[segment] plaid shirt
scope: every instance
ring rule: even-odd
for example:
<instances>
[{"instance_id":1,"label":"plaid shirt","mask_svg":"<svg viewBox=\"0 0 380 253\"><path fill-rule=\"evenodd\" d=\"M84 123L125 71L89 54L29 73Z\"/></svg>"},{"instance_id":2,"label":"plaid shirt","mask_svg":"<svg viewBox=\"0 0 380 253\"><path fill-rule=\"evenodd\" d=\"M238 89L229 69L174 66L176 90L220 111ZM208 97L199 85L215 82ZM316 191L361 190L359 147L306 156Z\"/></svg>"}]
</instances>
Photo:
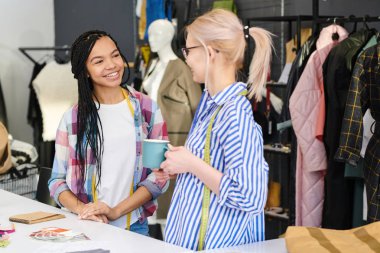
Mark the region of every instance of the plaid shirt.
<instances>
[{"instance_id":1,"label":"plaid shirt","mask_svg":"<svg viewBox=\"0 0 380 253\"><path fill-rule=\"evenodd\" d=\"M368 208L368 221L380 220L380 189L379 185L380 175L380 127L379 123L380 119L380 42L364 51L357 60L354 68L347 100L340 139L340 145L335 156L336 160L342 160L354 165L359 161L363 137L363 118L364 114L369 107L371 114L376 122L376 127L371 129L374 133L367 147L365 156L363 169L367 192Z\"/></svg>"},{"instance_id":2,"label":"plaid shirt","mask_svg":"<svg viewBox=\"0 0 380 253\"><path fill-rule=\"evenodd\" d=\"M55 147L56 151L54 161L51 177L48 184L51 195L59 205L61 205L58 199L60 193L67 190L71 190L83 203L93 202L92 189L92 180L95 173L96 167L91 148L88 148L85 180L83 188L81 191L77 187L79 166L79 162L76 158L77 118L78 107L76 104L64 114L57 131ZM157 207L156 198L161 194L166 191L169 181L164 184L159 184L151 170L142 166L142 143L144 139L168 139L167 128L157 104L145 95L136 91L132 88L128 87L131 102L135 110L134 119L136 134L136 154L137 154L134 173L134 191L141 186L145 186L153 196L153 200L148 202L138 209L140 222L153 214ZM84 194L79 193L84 191Z\"/></svg>"}]
</instances>

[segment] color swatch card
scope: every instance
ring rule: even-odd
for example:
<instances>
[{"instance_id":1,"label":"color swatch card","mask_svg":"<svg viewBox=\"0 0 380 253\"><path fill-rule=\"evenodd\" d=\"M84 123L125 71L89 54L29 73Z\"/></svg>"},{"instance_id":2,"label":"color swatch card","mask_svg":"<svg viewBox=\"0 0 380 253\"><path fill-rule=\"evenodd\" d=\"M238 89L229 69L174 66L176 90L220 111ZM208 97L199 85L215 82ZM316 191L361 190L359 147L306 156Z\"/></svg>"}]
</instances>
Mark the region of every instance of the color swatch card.
<instances>
[{"instance_id":1,"label":"color swatch card","mask_svg":"<svg viewBox=\"0 0 380 253\"><path fill-rule=\"evenodd\" d=\"M30 235L31 238L38 240L56 242L78 241L85 240L89 240L89 238L84 234L79 232L75 232L69 229L54 227L47 227L49 228L44 228L31 234Z\"/></svg>"}]
</instances>

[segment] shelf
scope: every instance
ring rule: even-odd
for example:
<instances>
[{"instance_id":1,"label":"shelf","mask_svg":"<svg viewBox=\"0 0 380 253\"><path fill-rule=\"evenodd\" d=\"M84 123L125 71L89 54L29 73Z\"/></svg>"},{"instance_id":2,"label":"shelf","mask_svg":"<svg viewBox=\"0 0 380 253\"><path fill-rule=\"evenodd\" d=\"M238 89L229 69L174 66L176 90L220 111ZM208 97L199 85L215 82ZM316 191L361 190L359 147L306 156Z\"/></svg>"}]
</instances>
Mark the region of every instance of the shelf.
<instances>
[{"instance_id":1,"label":"shelf","mask_svg":"<svg viewBox=\"0 0 380 253\"><path fill-rule=\"evenodd\" d=\"M273 211L264 211L265 215L269 218L274 218L282 220L286 220L287 221L289 220L289 216L288 213L284 212L285 213L277 213Z\"/></svg>"},{"instance_id":2,"label":"shelf","mask_svg":"<svg viewBox=\"0 0 380 253\"><path fill-rule=\"evenodd\" d=\"M274 146L273 144L268 144L264 145L264 151L268 151L275 152L283 154L290 154L291 152L291 148L287 146L283 146L283 144L280 148L279 146Z\"/></svg>"},{"instance_id":3,"label":"shelf","mask_svg":"<svg viewBox=\"0 0 380 253\"><path fill-rule=\"evenodd\" d=\"M287 84L285 83L273 82L270 82L266 83L266 86L271 87L275 87L286 88L287 86Z\"/></svg>"}]
</instances>

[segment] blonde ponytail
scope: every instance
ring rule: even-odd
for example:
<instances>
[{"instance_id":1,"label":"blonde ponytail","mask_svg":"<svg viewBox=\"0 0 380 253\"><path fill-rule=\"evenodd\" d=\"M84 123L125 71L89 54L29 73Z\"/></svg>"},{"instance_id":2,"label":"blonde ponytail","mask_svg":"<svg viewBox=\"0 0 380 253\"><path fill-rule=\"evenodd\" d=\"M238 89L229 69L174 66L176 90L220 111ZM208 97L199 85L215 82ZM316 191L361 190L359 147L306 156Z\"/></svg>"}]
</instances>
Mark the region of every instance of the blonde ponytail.
<instances>
[{"instance_id":1,"label":"blonde ponytail","mask_svg":"<svg viewBox=\"0 0 380 253\"><path fill-rule=\"evenodd\" d=\"M206 49L206 45L210 45L224 55L227 61L235 65L236 70L242 67L244 58L245 47L247 46L245 37L250 35L255 42L255 51L249 68L248 85L248 98L255 97L256 101L261 101L261 91L265 85L267 76L270 70L270 64L273 45L271 37L273 34L261 28L255 27L249 28L249 31L244 30L243 25L235 14L230 11L219 9L214 9L199 17L191 24L186 28L187 32L196 38ZM208 76L206 76L206 88ZM209 73L207 68L206 74ZM208 67L208 63L205 65Z\"/></svg>"},{"instance_id":2,"label":"blonde ponytail","mask_svg":"<svg viewBox=\"0 0 380 253\"><path fill-rule=\"evenodd\" d=\"M272 34L264 29L256 27L249 28L249 33L254 40L255 44L255 50L249 69L249 74L247 83L249 88L248 93L248 97L251 98L254 96L257 101L261 101L262 97L261 92L267 80L268 73L270 72L270 64L272 55L273 43L271 38Z\"/></svg>"}]
</instances>

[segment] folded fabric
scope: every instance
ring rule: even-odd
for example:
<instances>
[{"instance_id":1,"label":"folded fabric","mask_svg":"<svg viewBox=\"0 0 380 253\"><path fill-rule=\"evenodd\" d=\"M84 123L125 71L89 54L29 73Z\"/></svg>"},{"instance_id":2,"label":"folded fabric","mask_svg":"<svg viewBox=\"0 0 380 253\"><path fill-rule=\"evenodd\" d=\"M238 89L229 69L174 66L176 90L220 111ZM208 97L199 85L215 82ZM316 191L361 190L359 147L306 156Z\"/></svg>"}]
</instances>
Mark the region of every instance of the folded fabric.
<instances>
[{"instance_id":1,"label":"folded fabric","mask_svg":"<svg viewBox=\"0 0 380 253\"><path fill-rule=\"evenodd\" d=\"M33 212L31 213L21 214L12 216L8 219L11 221L23 223L28 224L33 224L47 221L59 219L64 218L66 217L62 214L51 213L45 212Z\"/></svg>"},{"instance_id":2,"label":"folded fabric","mask_svg":"<svg viewBox=\"0 0 380 253\"><path fill-rule=\"evenodd\" d=\"M36 148L32 145L28 143L21 141L17 140L13 140L12 139L11 144L12 162L15 167L22 164L29 163L33 163L37 161L38 155Z\"/></svg>"},{"instance_id":3,"label":"folded fabric","mask_svg":"<svg viewBox=\"0 0 380 253\"><path fill-rule=\"evenodd\" d=\"M339 252L352 253L380 252L380 222L376 222L364 226L348 230L340 230L326 229L311 227L307 227L289 226L286 232L285 237L287 249L289 253L302 253L306 252L321 253Z\"/></svg>"}]
</instances>

